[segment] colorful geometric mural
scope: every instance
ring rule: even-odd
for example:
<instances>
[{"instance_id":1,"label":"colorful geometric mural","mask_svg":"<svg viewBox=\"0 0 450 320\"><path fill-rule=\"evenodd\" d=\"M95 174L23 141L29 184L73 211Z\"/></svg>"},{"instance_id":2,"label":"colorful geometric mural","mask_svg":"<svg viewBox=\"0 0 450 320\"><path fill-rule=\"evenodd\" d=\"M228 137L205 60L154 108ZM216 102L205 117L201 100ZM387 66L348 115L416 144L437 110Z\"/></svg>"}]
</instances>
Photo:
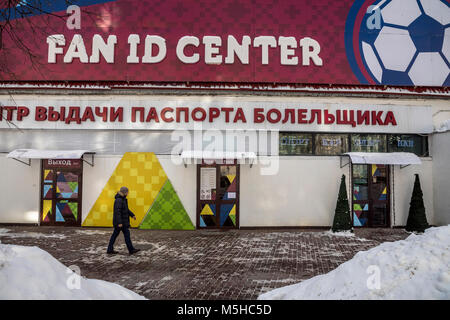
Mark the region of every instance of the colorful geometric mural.
<instances>
[{"instance_id":1,"label":"colorful geometric mural","mask_svg":"<svg viewBox=\"0 0 450 320\"><path fill-rule=\"evenodd\" d=\"M79 184L81 181L81 172L76 171L72 172L66 171L58 171L58 169L45 169L45 163L44 165L43 175L42 206L42 214L41 221L43 224L64 223L68 223L68 225L76 225L79 223L78 218L79 217L78 212Z\"/></svg>"},{"instance_id":2,"label":"colorful geometric mural","mask_svg":"<svg viewBox=\"0 0 450 320\"><path fill-rule=\"evenodd\" d=\"M236 181L235 179L236 175L234 174L227 174L229 175L225 175L221 176L221 188L223 184L226 186L225 191L222 197L223 200L228 200L237 198L236 197Z\"/></svg>"},{"instance_id":3,"label":"colorful geometric mural","mask_svg":"<svg viewBox=\"0 0 450 320\"><path fill-rule=\"evenodd\" d=\"M384 187L384 188L381 194L380 195L378 200L387 200L387 187Z\"/></svg>"},{"instance_id":4,"label":"colorful geometric mural","mask_svg":"<svg viewBox=\"0 0 450 320\"><path fill-rule=\"evenodd\" d=\"M372 164L372 169L371 167L372 173L372 177L377 177L384 176L385 165L380 165Z\"/></svg>"},{"instance_id":5,"label":"colorful geometric mural","mask_svg":"<svg viewBox=\"0 0 450 320\"><path fill-rule=\"evenodd\" d=\"M187 230L194 230L195 228L191 221L172 185L169 179L167 180L151 207L143 221L139 227L141 229L164 229Z\"/></svg>"},{"instance_id":6,"label":"colorful geometric mural","mask_svg":"<svg viewBox=\"0 0 450 320\"><path fill-rule=\"evenodd\" d=\"M56 198L61 198L67 199L74 198L78 198L78 175L70 172L57 172Z\"/></svg>"},{"instance_id":7,"label":"colorful geometric mural","mask_svg":"<svg viewBox=\"0 0 450 320\"><path fill-rule=\"evenodd\" d=\"M203 204L201 205L200 218L200 227L203 227L216 226L216 205L214 204Z\"/></svg>"},{"instance_id":8,"label":"colorful geometric mural","mask_svg":"<svg viewBox=\"0 0 450 320\"><path fill-rule=\"evenodd\" d=\"M82 226L101 226L108 227L112 226L114 197L121 186L126 186L129 188L128 201L129 208L136 216L136 220L130 218L130 223L132 227L138 227L148 212L163 186L167 182L167 177L156 156L154 153L134 152L125 153L94 204L86 218L83 222Z\"/></svg>"},{"instance_id":9,"label":"colorful geometric mural","mask_svg":"<svg viewBox=\"0 0 450 320\"><path fill-rule=\"evenodd\" d=\"M372 185L372 196L371 198L375 200L387 200L387 169L385 165L372 165L372 180L375 181Z\"/></svg>"},{"instance_id":10,"label":"colorful geometric mural","mask_svg":"<svg viewBox=\"0 0 450 320\"><path fill-rule=\"evenodd\" d=\"M385 226L387 222L387 218L388 212L387 207L388 197L387 199L388 177L388 167L384 165L368 164L370 165L353 165L353 201L359 203L353 203L353 223L355 227L368 226L369 224L369 211L371 212L370 219L370 226ZM383 210L378 210L379 207L384 208ZM383 201L385 203L380 203L379 201ZM372 204L368 205L371 200Z\"/></svg>"},{"instance_id":11,"label":"colorful geometric mural","mask_svg":"<svg viewBox=\"0 0 450 320\"><path fill-rule=\"evenodd\" d=\"M353 200L368 200L368 186L354 184L353 189Z\"/></svg>"},{"instance_id":12,"label":"colorful geometric mural","mask_svg":"<svg viewBox=\"0 0 450 320\"><path fill-rule=\"evenodd\" d=\"M75 222L77 221L78 213L78 202L70 202L67 200L62 200L57 202L56 203L56 216L55 218L56 222L68 222L70 221Z\"/></svg>"},{"instance_id":13,"label":"colorful geometric mural","mask_svg":"<svg viewBox=\"0 0 450 320\"><path fill-rule=\"evenodd\" d=\"M51 184L44 184L44 189L43 191L44 197L42 198L47 199L52 199L53 197L53 185Z\"/></svg>"},{"instance_id":14,"label":"colorful geometric mural","mask_svg":"<svg viewBox=\"0 0 450 320\"><path fill-rule=\"evenodd\" d=\"M366 226L368 222L368 219L369 207L368 203L364 204L360 204L354 203L353 206L353 225L357 227Z\"/></svg>"},{"instance_id":15,"label":"colorful geometric mural","mask_svg":"<svg viewBox=\"0 0 450 320\"><path fill-rule=\"evenodd\" d=\"M44 170L44 183L53 183L53 178L54 180L53 174L53 170Z\"/></svg>"},{"instance_id":16,"label":"colorful geometric mural","mask_svg":"<svg viewBox=\"0 0 450 320\"><path fill-rule=\"evenodd\" d=\"M234 204L221 204L220 207L220 226L236 226L236 204L232 203Z\"/></svg>"},{"instance_id":17,"label":"colorful geometric mural","mask_svg":"<svg viewBox=\"0 0 450 320\"><path fill-rule=\"evenodd\" d=\"M52 214L52 200L43 200L43 204L42 209L43 207L42 213L43 211L42 220L42 221L47 222L49 222Z\"/></svg>"}]
</instances>

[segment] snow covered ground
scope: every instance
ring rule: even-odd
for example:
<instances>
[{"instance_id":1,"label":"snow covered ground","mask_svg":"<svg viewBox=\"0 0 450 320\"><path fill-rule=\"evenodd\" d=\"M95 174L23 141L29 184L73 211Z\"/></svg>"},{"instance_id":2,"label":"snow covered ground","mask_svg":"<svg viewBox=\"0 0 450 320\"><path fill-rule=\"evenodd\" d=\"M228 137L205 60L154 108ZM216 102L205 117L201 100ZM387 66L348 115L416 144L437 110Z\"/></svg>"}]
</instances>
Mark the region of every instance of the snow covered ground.
<instances>
[{"instance_id":1,"label":"snow covered ground","mask_svg":"<svg viewBox=\"0 0 450 320\"><path fill-rule=\"evenodd\" d=\"M54 233L48 233L30 232L26 232L14 233L9 231L11 230L3 228L0 228L0 236L4 237L15 238L33 238L37 239L42 238L52 238L59 239L61 240L66 238L66 236L62 234Z\"/></svg>"},{"instance_id":2,"label":"snow covered ground","mask_svg":"<svg viewBox=\"0 0 450 320\"><path fill-rule=\"evenodd\" d=\"M434 131L438 132L445 132L450 131L450 119L449 119L445 121L440 125L441 126Z\"/></svg>"},{"instance_id":3,"label":"snow covered ground","mask_svg":"<svg viewBox=\"0 0 450 320\"><path fill-rule=\"evenodd\" d=\"M260 300L293 299L450 299L450 225L441 227L427 229L425 233L421 235L412 234L405 240L384 243L367 251L362 251L356 254L354 258L342 264L334 270L326 274L317 276L299 283L273 290L259 296Z\"/></svg>"},{"instance_id":4,"label":"snow covered ground","mask_svg":"<svg viewBox=\"0 0 450 320\"><path fill-rule=\"evenodd\" d=\"M145 299L145 298L119 285L101 280L89 279L79 276L70 269L51 256L49 253L36 247L0 244L0 299L65 299L69 300L80 299Z\"/></svg>"}]
</instances>

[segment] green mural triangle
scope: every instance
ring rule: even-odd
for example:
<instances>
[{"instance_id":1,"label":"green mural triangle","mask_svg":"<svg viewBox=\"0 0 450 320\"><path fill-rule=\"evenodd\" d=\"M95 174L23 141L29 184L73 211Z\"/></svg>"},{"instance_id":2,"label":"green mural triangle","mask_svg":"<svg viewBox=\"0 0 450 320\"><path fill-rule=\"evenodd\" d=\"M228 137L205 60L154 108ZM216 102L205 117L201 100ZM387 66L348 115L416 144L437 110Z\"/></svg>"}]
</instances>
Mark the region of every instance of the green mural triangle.
<instances>
[{"instance_id":1,"label":"green mural triangle","mask_svg":"<svg viewBox=\"0 0 450 320\"><path fill-rule=\"evenodd\" d=\"M72 191L73 193L78 185L78 182L68 182L68 184L70 187Z\"/></svg>"},{"instance_id":2,"label":"green mural triangle","mask_svg":"<svg viewBox=\"0 0 450 320\"><path fill-rule=\"evenodd\" d=\"M77 220L78 212L78 203L74 202L68 202L68 206L69 206L73 215L75 219L76 220Z\"/></svg>"},{"instance_id":3,"label":"green mural triangle","mask_svg":"<svg viewBox=\"0 0 450 320\"><path fill-rule=\"evenodd\" d=\"M236 226L236 215L233 214L233 215L230 214L229 216L232 221L234 226Z\"/></svg>"},{"instance_id":4,"label":"green mural triangle","mask_svg":"<svg viewBox=\"0 0 450 320\"><path fill-rule=\"evenodd\" d=\"M141 229L165 229L188 230L194 230L195 228L183 205L180 200L173 187L169 179L167 180L149 210L149 211L139 227Z\"/></svg>"}]
</instances>

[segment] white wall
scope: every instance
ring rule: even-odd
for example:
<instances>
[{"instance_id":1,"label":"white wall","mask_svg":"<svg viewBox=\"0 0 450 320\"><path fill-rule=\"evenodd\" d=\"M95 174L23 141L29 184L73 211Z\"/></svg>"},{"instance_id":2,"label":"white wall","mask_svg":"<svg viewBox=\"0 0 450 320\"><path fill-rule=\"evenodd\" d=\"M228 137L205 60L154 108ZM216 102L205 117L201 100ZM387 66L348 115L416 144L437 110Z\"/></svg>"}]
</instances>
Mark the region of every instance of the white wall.
<instances>
[{"instance_id":1,"label":"white wall","mask_svg":"<svg viewBox=\"0 0 450 320\"><path fill-rule=\"evenodd\" d=\"M348 165L341 169L339 157L280 157L280 165L279 170L275 175L265 176L260 175L260 166L241 166L240 223L241 227L278 226L332 226L341 175L345 174L349 203L351 207L351 187L349 183L350 169ZM398 166L391 167L391 192L395 192L395 197L391 197L391 226L405 226L407 220L415 173L420 175L421 183L428 222L434 224L432 163L431 158L423 158L422 165L410 166L402 169Z\"/></svg>"},{"instance_id":2,"label":"white wall","mask_svg":"<svg viewBox=\"0 0 450 320\"><path fill-rule=\"evenodd\" d=\"M122 155L95 155L94 160L94 166L92 167L83 161L83 178L82 209L82 222L86 218L95 202L101 193L107 182L111 176L122 157ZM87 161L91 162L90 156L86 156Z\"/></svg>"},{"instance_id":3,"label":"white wall","mask_svg":"<svg viewBox=\"0 0 450 320\"><path fill-rule=\"evenodd\" d=\"M278 172L273 175L261 175L262 164L255 164L252 168L247 164L240 167L241 176L240 185L240 227L289 226L332 226L341 175L345 173L348 196L351 200L351 187L349 183L350 169L349 164L341 169L339 157L286 157L280 157ZM411 166L401 169L396 165L391 172L391 184L391 192L395 192L395 198L391 197L391 226L405 226L407 218L414 180L414 174L418 172L420 176L428 222L434 223L432 163L431 158L422 158L422 165ZM174 164L169 155L158 155L158 159L177 193L194 225L196 224L196 165L182 165ZM98 156L95 160L95 167L84 164L83 197L83 220L91 208L122 156Z\"/></svg>"},{"instance_id":4,"label":"white wall","mask_svg":"<svg viewBox=\"0 0 450 320\"><path fill-rule=\"evenodd\" d=\"M436 225L445 225L450 224L450 131L435 134L432 136L433 158L433 190L434 200L435 222Z\"/></svg>"},{"instance_id":5,"label":"white wall","mask_svg":"<svg viewBox=\"0 0 450 320\"><path fill-rule=\"evenodd\" d=\"M255 165L250 169L248 165L241 165L240 226L329 226L332 222L341 174L347 175L347 186L350 198L349 166L339 169L339 157L280 157L280 171L274 176L260 176L261 165ZM406 222L415 171L420 175L429 223L440 225L450 223L450 199L449 194L450 166L450 133L434 134L431 140L431 154L434 160L424 159L422 166L410 166L401 170L395 165L394 174L395 203L393 207L391 221L395 226L403 226ZM37 223L38 219L40 188L40 161L36 160L29 167L0 154L0 223ZM374 102L385 105L433 106L433 123L436 127L445 120L449 118L450 110L448 99L401 99L393 98L385 99L367 98L329 97L261 97L257 99L279 103L294 101L300 105L304 102L372 105ZM84 163L82 220L85 219L95 201L121 158L121 156L103 155L96 154L94 168ZM190 164L186 169L183 165L175 166L168 156L158 156L161 163L194 224L196 220L196 167ZM223 99L242 101L254 101L256 97L238 97L230 96ZM38 145L31 144L30 148L45 147L40 139ZM2 151L8 151L19 146L13 143ZM113 100L120 96L107 96Z\"/></svg>"},{"instance_id":6,"label":"white wall","mask_svg":"<svg viewBox=\"0 0 450 320\"><path fill-rule=\"evenodd\" d=\"M252 168L247 164L240 167L241 174L240 189L240 227L289 226L328 226L332 224L341 175L345 174L349 200L351 196L351 187L349 183L350 169L349 164L341 169L339 157L280 157L278 171L273 175L261 175L261 170L266 166L256 163ZM406 224L415 173L420 175L428 223L440 225L450 223L449 219L450 197L448 197L449 148L445 147L436 153L432 162L430 158L422 158L422 165L409 166L401 169L396 165L393 170L391 192L395 192L395 198L392 198L391 222L393 226L402 226ZM0 155L0 174L3 183L0 183L0 201L2 209L0 213L0 223L38 223L40 187L40 161L34 160L30 167ZM95 156L94 168L84 162L82 218L84 220L120 160L121 156L102 156ZM196 165L183 166L174 164L169 156L160 156L157 157L168 176L194 225L196 221ZM449 143L449 133L437 135L435 143Z\"/></svg>"},{"instance_id":7,"label":"white wall","mask_svg":"<svg viewBox=\"0 0 450 320\"><path fill-rule=\"evenodd\" d=\"M415 178L415 174L419 174L419 175L428 224L435 224L433 196L433 161L429 158L421 158L422 164L420 165L412 165L400 169L400 166L391 166L391 209L391 226L406 226ZM392 192L396 196L392 197Z\"/></svg>"},{"instance_id":8,"label":"white wall","mask_svg":"<svg viewBox=\"0 0 450 320\"><path fill-rule=\"evenodd\" d=\"M197 166L194 164L188 164L186 168L184 165L174 164L169 155L157 155L158 159L166 174L173 185L174 189L188 214L194 226L196 226L196 205L197 189L196 174Z\"/></svg>"},{"instance_id":9,"label":"white wall","mask_svg":"<svg viewBox=\"0 0 450 320\"><path fill-rule=\"evenodd\" d=\"M0 223L38 223L40 206L39 200L40 196L40 160L31 160L31 166L28 166L12 159L6 158L6 154L0 154Z\"/></svg>"},{"instance_id":10,"label":"white wall","mask_svg":"<svg viewBox=\"0 0 450 320\"><path fill-rule=\"evenodd\" d=\"M240 196L240 227L288 226L328 226L332 225L342 173L346 175L346 182L348 197L350 197L349 174L350 166L348 165L341 169L339 157L299 157L295 156L289 157L279 157L279 169L276 174L264 176L260 174L261 165L255 165L251 168L247 165L241 167Z\"/></svg>"}]
</instances>

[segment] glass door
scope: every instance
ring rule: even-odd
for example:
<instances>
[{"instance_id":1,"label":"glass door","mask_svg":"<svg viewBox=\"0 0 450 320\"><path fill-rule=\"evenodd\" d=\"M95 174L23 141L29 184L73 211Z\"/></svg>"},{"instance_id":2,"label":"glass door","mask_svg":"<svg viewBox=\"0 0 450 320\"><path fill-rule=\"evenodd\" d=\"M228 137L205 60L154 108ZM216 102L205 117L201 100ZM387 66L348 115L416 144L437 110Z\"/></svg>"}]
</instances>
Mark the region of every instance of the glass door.
<instances>
[{"instance_id":1,"label":"glass door","mask_svg":"<svg viewBox=\"0 0 450 320\"><path fill-rule=\"evenodd\" d=\"M373 164L368 167L371 169L371 187L370 191L371 213L371 227L388 227L389 212L388 191L388 166L384 165L375 165Z\"/></svg>"},{"instance_id":2,"label":"glass door","mask_svg":"<svg viewBox=\"0 0 450 320\"><path fill-rule=\"evenodd\" d=\"M368 169L367 165L352 165L353 177L352 181L353 183L353 226L358 227L367 227L369 224L369 188Z\"/></svg>"},{"instance_id":3,"label":"glass door","mask_svg":"<svg viewBox=\"0 0 450 320\"><path fill-rule=\"evenodd\" d=\"M217 190L217 166L214 164L210 165L202 164L198 170L199 176L197 179L199 181L199 185L197 189L199 195L197 200L198 206L198 217L197 226L204 228L213 227L217 227L217 211L216 202L217 198L216 194Z\"/></svg>"},{"instance_id":4,"label":"glass door","mask_svg":"<svg viewBox=\"0 0 450 320\"><path fill-rule=\"evenodd\" d=\"M238 228L239 222L238 214L239 188L239 167L235 160L227 160L223 161L205 161L198 167L198 196L197 205L198 203L197 226L200 228Z\"/></svg>"},{"instance_id":5,"label":"glass door","mask_svg":"<svg viewBox=\"0 0 450 320\"><path fill-rule=\"evenodd\" d=\"M384 165L368 164L370 165L352 165L352 189L353 225L356 227L389 227L389 218L390 214L389 201L389 174L388 166Z\"/></svg>"},{"instance_id":6,"label":"glass door","mask_svg":"<svg viewBox=\"0 0 450 320\"><path fill-rule=\"evenodd\" d=\"M217 204L219 209L219 215L220 219L219 224L220 227L229 227L233 228L236 227L236 216L237 194L237 184L238 180L237 175L237 165L219 165L219 183Z\"/></svg>"},{"instance_id":7,"label":"glass door","mask_svg":"<svg viewBox=\"0 0 450 320\"><path fill-rule=\"evenodd\" d=\"M73 168L68 167L52 168L44 161L42 173L42 186L40 225L47 225L81 226L81 183L82 173L81 166Z\"/></svg>"}]
</instances>

